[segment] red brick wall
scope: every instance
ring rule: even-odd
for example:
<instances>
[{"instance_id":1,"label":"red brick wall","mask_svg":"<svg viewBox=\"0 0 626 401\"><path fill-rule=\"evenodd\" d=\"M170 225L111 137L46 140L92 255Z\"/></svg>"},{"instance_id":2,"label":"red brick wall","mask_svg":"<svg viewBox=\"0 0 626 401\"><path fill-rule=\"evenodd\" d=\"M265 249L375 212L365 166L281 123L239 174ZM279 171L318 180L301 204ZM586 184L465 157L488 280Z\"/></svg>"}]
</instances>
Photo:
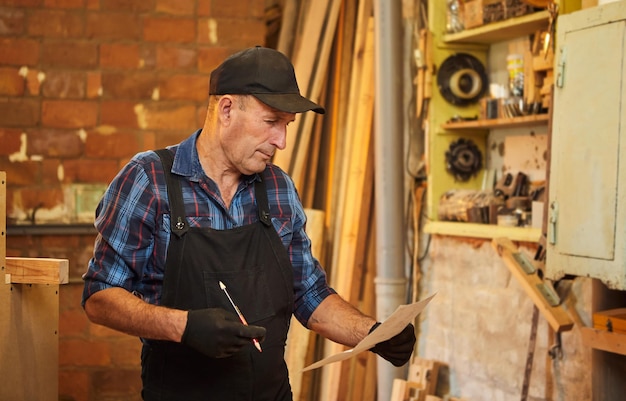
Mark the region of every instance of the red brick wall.
<instances>
[{"instance_id":1,"label":"red brick wall","mask_svg":"<svg viewBox=\"0 0 626 401\"><path fill-rule=\"evenodd\" d=\"M106 184L135 153L177 142L201 126L204 116L210 71L226 56L241 48L265 43L264 0L5 0L0 3L0 171L7 171L7 214L10 223L25 217L36 207L51 209L68 202L64 197L63 187L72 184ZM64 257L70 260L71 283L60 287L60 399L79 401L140 400L139 340L89 323L80 306L82 286L80 279L92 251L94 235L23 236L9 235L7 239L7 256Z\"/></svg>"}]
</instances>

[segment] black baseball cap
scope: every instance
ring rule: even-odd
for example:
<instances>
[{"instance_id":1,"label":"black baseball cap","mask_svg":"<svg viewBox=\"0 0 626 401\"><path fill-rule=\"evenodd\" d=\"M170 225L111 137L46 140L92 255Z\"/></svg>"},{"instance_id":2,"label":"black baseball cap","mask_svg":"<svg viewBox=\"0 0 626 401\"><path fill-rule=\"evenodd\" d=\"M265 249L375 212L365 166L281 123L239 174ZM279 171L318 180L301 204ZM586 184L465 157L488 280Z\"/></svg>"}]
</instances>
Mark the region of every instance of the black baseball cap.
<instances>
[{"instance_id":1,"label":"black baseball cap","mask_svg":"<svg viewBox=\"0 0 626 401\"><path fill-rule=\"evenodd\" d=\"M278 110L291 113L299 113L311 110L320 114L325 114L325 108L304 97L300 93L292 63L286 56L277 50L257 46L236 53L227 58L211 73L209 95L246 94L252 95L262 102Z\"/></svg>"}]
</instances>

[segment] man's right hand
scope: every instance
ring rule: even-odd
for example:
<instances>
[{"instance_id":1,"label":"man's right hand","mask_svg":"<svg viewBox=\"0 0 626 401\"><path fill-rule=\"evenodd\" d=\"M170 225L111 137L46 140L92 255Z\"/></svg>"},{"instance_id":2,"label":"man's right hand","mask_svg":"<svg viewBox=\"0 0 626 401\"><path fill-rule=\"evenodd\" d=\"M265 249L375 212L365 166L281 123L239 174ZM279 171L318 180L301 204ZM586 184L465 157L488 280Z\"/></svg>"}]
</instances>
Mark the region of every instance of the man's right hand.
<instances>
[{"instance_id":1,"label":"man's right hand","mask_svg":"<svg viewBox=\"0 0 626 401\"><path fill-rule=\"evenodd\" d=\"M187 323L182 337L181 342L212 358L224 358L232 355L245 346L252 343L252 339L255 338L261 342L265 338L266 330L264 327L256 326L249 326L242 324L236 315L220 308L210 308L206 309L194 310L188 312Z\"/></svg>"}]
</instances>

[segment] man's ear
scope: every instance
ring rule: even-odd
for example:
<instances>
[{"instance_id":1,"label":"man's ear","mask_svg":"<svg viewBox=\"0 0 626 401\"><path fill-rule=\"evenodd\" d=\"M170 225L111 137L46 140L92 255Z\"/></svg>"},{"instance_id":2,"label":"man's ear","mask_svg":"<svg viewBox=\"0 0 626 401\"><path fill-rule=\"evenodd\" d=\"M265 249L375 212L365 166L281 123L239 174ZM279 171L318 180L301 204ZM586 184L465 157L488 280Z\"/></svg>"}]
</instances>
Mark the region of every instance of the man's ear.
<instances>
[{"instance_id":1,"label":"man's ear","mask_svg":"<svg viewBox=\"0 0 626 401\"><path fill-rule=\"evenodd\" d=\"M233 98L229 95L223 95L220 99L218 103L218 115L219 119L222 124L230 124L230 121L233 104Z\"/></svg>"}]
</instances>

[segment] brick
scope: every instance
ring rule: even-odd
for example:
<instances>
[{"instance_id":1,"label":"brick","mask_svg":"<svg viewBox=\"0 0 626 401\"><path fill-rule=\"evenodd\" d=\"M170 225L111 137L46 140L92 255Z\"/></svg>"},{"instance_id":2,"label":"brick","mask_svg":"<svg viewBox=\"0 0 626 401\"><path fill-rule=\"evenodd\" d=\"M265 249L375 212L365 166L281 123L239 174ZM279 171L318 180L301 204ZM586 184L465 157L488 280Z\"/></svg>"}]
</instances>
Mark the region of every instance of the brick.
<instances>
[{"instance_id":1,"label":"brick","mask_svg":"<svg viewBox=\"0 0 626 401\"><path fill-rule=\"evenodd\" d=\"M4 8L0 7L0 35L11 36L20 36L25 30L25 14L23 10L19 9Z\"/></svg>"},{"instance_id":2,"label":"brick","mask_svg":"<svg viewBox=\"0 0 626 401\"><path fill-rule=\"evenodd\" d=\"M139 105L136 109L138 120L142 129L159 130L191 130L197 127L195 122L196 114L196 109L194 105L189 103L169 102L151 102L147 104Z\"/></svg>"},{"instance_id":3,"label":"brick","mask_svg":"<svg viewBox=\"0 0 626 401\"><path fill-rule=\"evenodd\" d=\"M146 17L143 23L143 39L150 42L165 42L188 43L194 42L196 37L196 23L194 18L184 18Z\"/></svg>"},{"instance_id":4,"label":"brick","mask_svg":"<svg viewBox=\"0 0 626 401\"><path fill-rule=\"evenodd\" d=\"M102 159L109 158L118 158L131 157L140 151L140 147L135 134L128 133L100 134L92 132L87 137L85 144L85 156L91 158L98 158Z\"/></svg>"},{"instance_id":5,"label":"brick","mask_svg":"<svg viewBox=\"0 0 626 401\"><path fill-rule=\"evenodd\" d=\"M64 41L60 42L44 42L41 51L41 65L47 67L63 67L89 69L97 67L98 62L98 44L91 42L71 42Z\"/></svg>"},{"instance_id":6,"label":"brick","mask_svg":"<svg viewBox=\"0 0 626 401\"><path fill-rule=\"evenodd\" d=\"M133 369L114 369L102 370L95 372L93 378L94 393L97 399L105 400L106 399L120 399L129 400L128 395L133 394L138 398L142 388L141 377L141 370L139 366Z\"/></svg>"},{"instance_id":7,"label":"brick","mask_svg":"<svg viewBox=\"0 0 626 401\"><path fill-rule=\"evenodd\" d=\"M11 6L15 7L16 6L23 8L37 7L41 7L43 2L43 0L2 0L3 7L4 6L11 7Z\"/></svg>"},{"instance_id":8,"label":"brick","mask_svg":"<svg viewBox=\"0 0 626 401\"><path fill-rule=\"evenodd\" d=\"M46 157L66 158L73 157L79 157L82 153L82 142L75 130L41 129L29 133L27 136L28 146L28 153L31 155L40 155Z\"/></svg>"},{"instance_id":9,"label":"brick","mask_svg":"<svg viewBox=\"0 0 626 401\"><path fill-rule=\"evenodd\" d=\"M50 209L62 204L64 201L63 191L60 187L56 188L39 188L41 187L31 185L30 187L19 189L21 198L22 206L25 210L32 210L36 208ZM54 257L49 250L45 250L48 257ZM37 212L34 217L37 218Z\"/></svg>"},{"instance_id":10,"label":"brick","mask_svg":"<svg viewBox=\"0 0 626 401\"><path fill-rule=\"evenodd\" d=\"M22 256L21 249L28 249L36 246L36 237L32 236L19 236L7 236L7 246L20 251L14 252L13 256ZM12 195L6 198L12 197L13 193L6 195Z\"/></svg>"},{"instance_id":11,"label":"brick","mask_svg":"<svg viewBox=\"0 0 626 401\"><path fill-rule=\"evenodd\" d=\"M72 12L57 10L41 9L43 10L33 10L29 15L27 29L29 36L51 38L78 38L82 37L84 30L84 20L80 14Z\"/></svg>"},{"instance_id":12,"label":"brick","mask_svg":"<svg viewBox=\"0 0 626 401\"><path fill-rule=\"evenodd\" d=\"M87 335L88 321L84 311L80 310L73 310L59 313L59 330L60 338L81 337Z\"/></svg>"},{"instance_id":13,"label":"brick","mask_svg":"<svg viewBox=\"0 0 626 401\"><path fill-rule=\"evenodd\" d=\"M100 72L87 72L87 82L86 97L90 99L96 98L100 97L102 93L101 74Z\"/></svg>"},{"instance_id":14,"label":"brick","mask_svg":"<svg viewBox=\"0 0 626 401\"><path fill-rule=\"evenodd\" d=\"M153 93L158 87L158 81L156 75L152 73L144 73L140 72L136 73L112 73L103 72L102 78L103 97L107 98L124 99L152 99Z\"/></svg>"},{"instance_id":15,"label":"brick","mask_svg":"<svg viewBox=\"0 0 626 401\"><path fill-rule=\"evenodd\" d=\"M265 7L265 2L262 0L241 0L237 1L213 1L211 11L211 15L217 18L244 18L247 16L263 16L263 11ZM259 15L259 7L261 12Z\"/></svg>"},{"instance_id":16,"label":"brick","mask_svg":"<svg viewBox=\"0 0 626 401\"><path fill-rule=\"evenodd\" d=\"M199 17L205 17L213 15L211 11L212 7L211 6L212 0L197 0L197 8L196 12Z\"/></svg>"},{"instance_id":17,"label":"brick","mask_svg":"<svg viewBox=\"0 0 626 401\"><path fill-rule=\"evenodd\" d=\"M59 393L59 400L82 400L86 401L91 399L90 396L92 386L91 385L91 373L87 371L74 369L75 368L59 368L59 385L58 389Z\"/></svg>"},{"instance_id":18,"label":"brick","mask_svg":"<svg viewBox=\"0 0 626 401\"><path fill-rule=\"evenodd\" d=\"M55 128L86 128L95 126L97 122L98 112L98 103L91 101L63 100L44 100L42 104L42 125Z\"/></svg>"},{"instance_id":19,"label":"brick","mask_svg":"<svg viewBox=\"0 0 626 401\"><path fill-rule=\"evenodd\" d=\"M82 297L83 287L82 281L70 283L60 286L59 291L59 310L62 314L67 311L77 311L83 313L85 313L81 305L80 301ZM74 237L78 238L79 242L83 242L83 238L96 238L89 235L71 235L62 237ZM72 258L70 258L70 265L78 263ZM60 331L60 338L64 338L64 333ZM93 249L93 242L90 243Z\"/></svg>"},{"instance_id":20,"label":"brick","mask_svg":"<svg viewBox=\"0 0 626 401\"><path fill-rule=\"evenodd\" d=\"M86 160L70 159L64 161L64 178L65 182L76 183L89 183L108 184L115 176L119 170L119 164L114 160Z\"/></svg>"},{"instance_id":21,"label":"brick","mask_svg":"<svg viewBox=\"0 0 626 401\"><path fill-rule=\"evenodd\" d=\"M142 346L141 341L136 337L126 336L116 341L116 346L112 349L111 356L112 363L116 366L129 367L137 366L140 362L140 358Z\"/></svg>"},{"instance_id":22,"label":"brick","mask_svg":"<svg viewBox=\"0 0 626 401\"><path fill-rule=\"evenodd\" d=\"M144 151L145 151L157 149L156 144L156 136L154 132L146 131L142 131L142 141L143 147L139 150Z\"/></svg>"},{"instance_id":23,"label":"brick","mask_svg":"<svg viewBox=\"0 0 626 401\"><path fill-rule=\"evenodd\" d=\"M176 75L174 76L168 77L161 82L160 89L160 99L165 100L184 100L205 101L208 97L209 79L209 75Z\"/></svg>"},{"instance_id":24,"label":"brick","mask_svg":"<svg viewBox=\"0 0 626 401\"><path fill-rule=\"evenodd\" d=\"M25 87L26 87L24 78L19 74L19 69L14 67L0 67L0 95L13 96L22 96L25 91Z\"/></svg>"},{"instance_id":25,"label":"brick","mask_svg":"<svg viewBox=\"0 0 626 401\"><path fill-rule=\"evenodd\" d=\"M11 162L5 158L0 158L0 171L5 171L7 176L8 189L17 187L37 184L39 179L41 163L30 161ZM17 190L12 193L16 195ZM7 192L7 199L9 198L9 194Z\"/></svg>"},{"instance_id":26,"label":"brick","mask_svg":"<svg viewBox=\"0 0 626 401\"><path fill-rule=\"evenodd\" d=\"M186 131L184 130L172 130L174 131L161 132L156 136L155 141L156 146L153 148L156 149L162 148L164 147L181 142L194 132L191 130Z\"/></svg>"},{"instance_id":27,"label":"brick","mask_svg":"<svg viewBox=\"0 0 626 401\"><path fill-rule=\"evenodd\" d=\"M134 110L137 102L127 101L121 101L115 100L113 101L105 101L101 102L100 119L101 124L114 126L122 128L138 128L138 124L137 117Z\"/></svg>"},{"instance_id":28,"label":"brick","mask_svg":"<svg viewBox=\"0 0 626 401\"><path fill-rule=\"evenodd\" d=\"M40 49L39 44L37 41L30 39L6 38L4 39L0 39L0 65L25 66L33 66L39 64L39 53Z\"/></svg>"},{"instance_id":29,"label":"brick","mask_svg":"<svg viewBox=\"0 0 626 401\"><path fill-rule=\"evenodd\" d=\"M234 52L230 49L225 47L200 47L198 51L198 65L197 67L199 72L204 72L209 73L215 69L224 59Z\"/></svg>"},{"instance_id":30,"label":"brick","mask_svg":"<svg viewBox=\"0 0 626 401\"><path fill-rule=\"evenodd\" d=\"M22 130L16 129L4 128L0 128L0 142L3 146L0 146L0 156L7 156L16 152L20 151L21 142L21 138Z\"/></svg>"},{"instance_id":31,"label":"brick","mask_svg":"<svg viewBox=\"0 0 626 401\"><path fill-rule=\"evenodd\" d=\"M159 46L156 50L156 63L159 69L169 69L184 70L195 69L197 61L197 52L196 48L186 48L171 46Z\"/></svg>"},{"instance_id":32,"label":"brick","mask_svg":"<svg viewBox=\"0 0 626 401\"><path fill-rule=\"evenodd\" d=\"M195 11L196 4L196 0L156 0L156 12L174 15L193 15Z\"/></svg>"},{"instance_id":33,"label":"brick","mask_svg":"<svg viewBox=\"0 0 626 401\"><path fill-rule=\"evenodd\" d=\"M78 367L99 367L110 365L110 344L91 340L85 340L73 339L59 342L59 367L71 366Z\"/></svg>"},{"instance_id":34,"label":"brick","mask_svg":"<svg viewBox=\"0 0 626 401\"><path fill-rule=\"evenodd\" d=\"M139 46L136 44L121 44L117 43L109 44L103 43L100 47L100 66L105 69L135 69L141 67L139 52Z\"/></svg>"},{"instance_id":35,"label":"brick","mask_svg":"<svg viewBox=\"0 0 626 401\"><path fill-rule=\"evenodd\" d=\"M141 21L137 14L114 12L110 13L94 12L87 15L87 21L85 29L85 34L88 39L96 39L119 40L125 39L132 40L137 40L141 38ZM135 4L140 2L131 2Z\"/></svg>"},{"instance_id":36,"label":"brick","mask_svg":"<svg viewBox=\"0 0 626 401\"><path fill-rule=\"evenodd\" d=\"M44 6L51 8L74 8L72 9L80 8L84 8L85 4L85 0L44 0Z\"/></svg>"},{"instance_id":37,"label":"brick","mask_svg":"<svg viewBox=\"0 0 626 401\"><path fill-rule=\"evenodd\" d=\"M198 26L196 42L200 44L204 44L215 45L220 44L218 34L218 20L211 18L198 18Z\"/></svg>"},{"instance_id":38,"label":"brick","mask_svg":"<svg viewBox=\"0 0 626 401\"><path fill-rule=\"evenodd\" d=\"M75 72L64 70L52 70L46 73L45 78L41 85L42 93L44 97L62 99L81 99L85 97L87 88L86 87L86 73L82 72Z\"/></svg>"},{"instance_id":39,"label":"brick","mask_svg":"<svg viewBox=\"0 0 626 401\"><path fill-rule=\"evenodd\" d=\"M0 110L3 110L0 114L0 126L9 127L25 127L37 125L39 123L40 103L39 99L32 99L22 98L10 99L0 99Z\"/></svg>"},{"instance_id":40,"label":"brick","mask_svg":"<svg viewBox=\"0 0 626 401\"><path fill-rule=\"evenodd\" d=\"M129 11L136 13L149 12L154 10L155 6L155 0L134 1L122 0L101 0L100 5L102 10Z\"/></svg>"},{"instance_id":41,"label":"brick","mask_svg":"<svg viewBox=\"0 0 626 401\"><path fill-rule=\"evenodd\" d=\"M265 43L266 27L265 22L260 19L250 19L246 20L240 19L219 19L217 22L217 33L219 45L234 48L245 48L257 45L261 45ZM198 43L210 43L208 38L201 34L200 29L198 31Z\"/></svg>"},{"instance_id":42,"label":"brick","mask_svg":"<svg viewBox=\"0 0 626 401\"><path fill-rule=\"evenodd\" d=\"M140 68L144 70L149 69L154 69L157 65L157 48L162 46L150 43L142 43L140 50Z\"/></svg>"},{"instance_id":43,"label":"brick","mask_svg":"<svg viewBox=\"0 0 626 401\"><path fill-rule=\"evenodd\" d=\"M41 181L42 185L57 185L62 182L62 178L58 175L62 175L61 160L57 158L47 158L41 161Z\"/></svg>"}]
</instances>

